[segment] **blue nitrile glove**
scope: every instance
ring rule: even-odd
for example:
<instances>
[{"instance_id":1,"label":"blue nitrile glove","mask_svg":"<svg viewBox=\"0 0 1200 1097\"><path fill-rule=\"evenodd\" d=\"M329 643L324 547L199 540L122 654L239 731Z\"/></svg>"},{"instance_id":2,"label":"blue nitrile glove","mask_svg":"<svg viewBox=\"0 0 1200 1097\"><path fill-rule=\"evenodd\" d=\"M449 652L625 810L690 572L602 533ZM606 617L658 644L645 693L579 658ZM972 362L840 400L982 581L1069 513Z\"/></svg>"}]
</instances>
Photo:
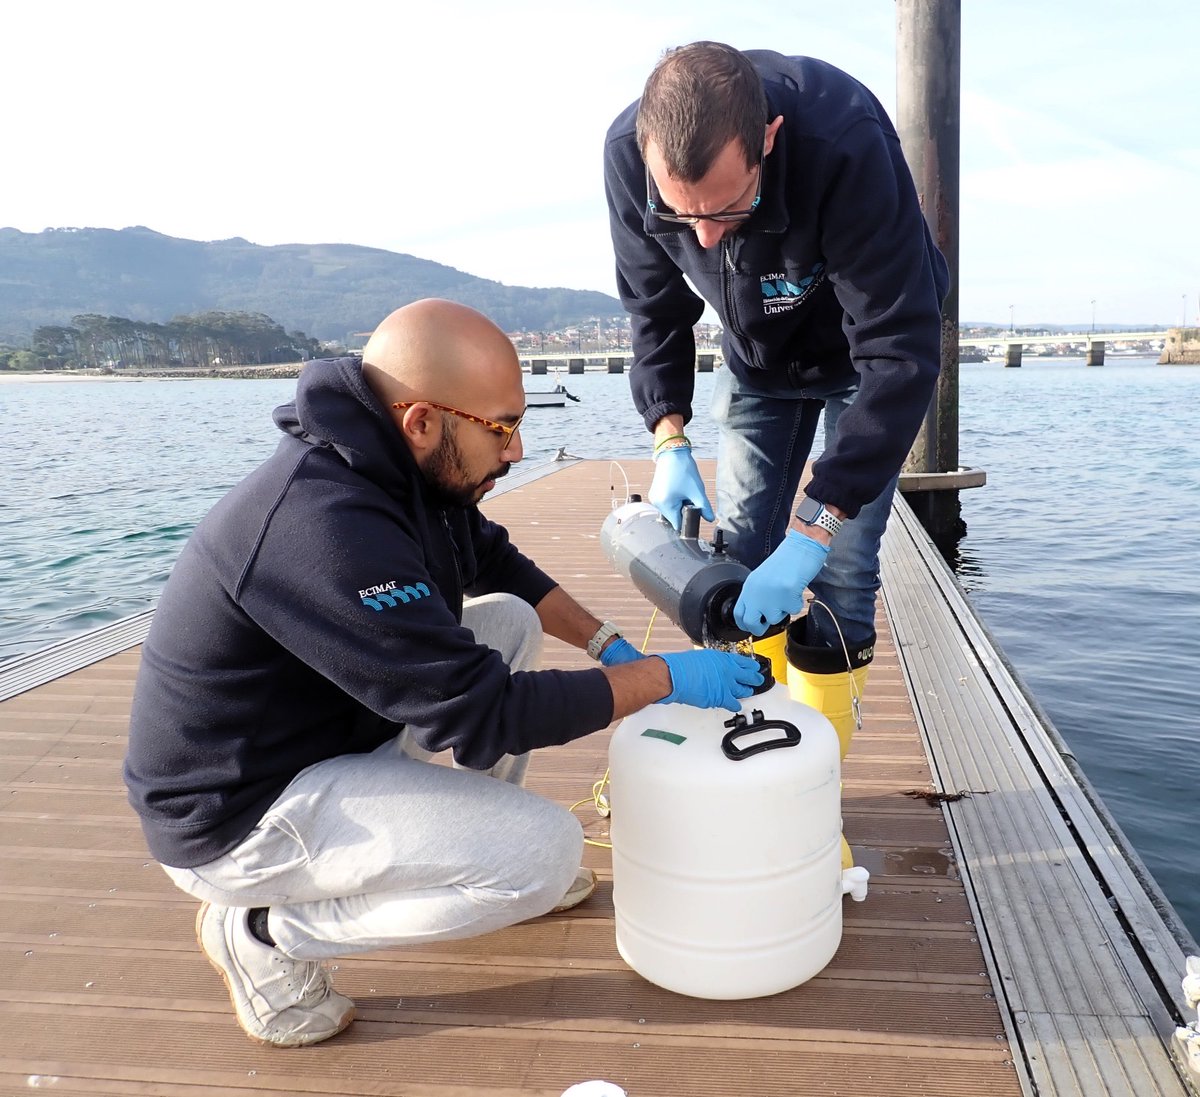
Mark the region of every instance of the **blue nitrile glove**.
<instances>
[{"instance_id":1,"label":"blue nitrile glove","mask_svg":"<svg viewBox=\"0 0 1200 1097\"><path fill-rule=\"evenodd\" d=\"M713 509L707 497L702 479L693 457L690 446L683 445L663 450L655 459L656 468L648 495L649 500L672 525L678 531L680 527L682 506L686 503L700 507L705 520L712 521L714 517Z\"/></svg>"},{"instance_id":2,"label":"blue nitrile glove","mask_svg":"<svg viewBox=\"0 0 1200 1097\"><path fill-rule=\"evenodd\" d=\"M790 528L782 543L746 579L734 608L734 622L738 627L756 636L762 635L768 627L802 609L804 590L819 572L829 551L829 547Z\"/></svg>"},{"instance_id":3,"label":"blue nitrile glove","mask_svg":"<svg viewBox=\"0 0 1200 1097\"><path fill-rule=\"evenodd\" d=\"M605 666L613 666L642 659L646 656L639 652L623 637L617 637L603 649L600 655L600 662Z\"/></svg>"},{"instance_id":4,"label":"blue nitrile glove","mask_svg":"<svg viewBox=\"0 0 1200 1097\"><path fill-rule=\"evenodd\" d=\"M659 655L667 663L672 683L672 692L657 703L680 703L702 708L722 707L734 712L740 712L739 699L750 696L754 687L762 684L763 678L759 663L751 656L710 649L698 649L682 652Z\"/></svg>"}]
</instances>

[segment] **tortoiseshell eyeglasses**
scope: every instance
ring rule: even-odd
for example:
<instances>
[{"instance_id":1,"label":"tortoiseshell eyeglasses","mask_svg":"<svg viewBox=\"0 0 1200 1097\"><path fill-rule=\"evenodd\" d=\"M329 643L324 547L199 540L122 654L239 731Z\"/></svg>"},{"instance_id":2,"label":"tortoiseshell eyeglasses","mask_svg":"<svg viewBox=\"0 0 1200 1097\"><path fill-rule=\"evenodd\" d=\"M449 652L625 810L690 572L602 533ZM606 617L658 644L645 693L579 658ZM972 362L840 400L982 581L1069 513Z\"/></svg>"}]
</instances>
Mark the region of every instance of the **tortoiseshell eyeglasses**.
<instances>
[{"instance_id":1,"label":"tortoiseshell eyeglasses","mask_svg":"<svg viewBox=\"0 0 1200 1097\"><path fill-rule=\"evenodd\" d=\"M419 403L424 403L439 410L481 425L504 439L503 448L508 448L512 443L513 437L519 429L525 414L524 410L515 423L507 424L472 414L450 406L426 400L397 402L391 405L393 409L403 411Z\"/></svg>"}]
</instances>

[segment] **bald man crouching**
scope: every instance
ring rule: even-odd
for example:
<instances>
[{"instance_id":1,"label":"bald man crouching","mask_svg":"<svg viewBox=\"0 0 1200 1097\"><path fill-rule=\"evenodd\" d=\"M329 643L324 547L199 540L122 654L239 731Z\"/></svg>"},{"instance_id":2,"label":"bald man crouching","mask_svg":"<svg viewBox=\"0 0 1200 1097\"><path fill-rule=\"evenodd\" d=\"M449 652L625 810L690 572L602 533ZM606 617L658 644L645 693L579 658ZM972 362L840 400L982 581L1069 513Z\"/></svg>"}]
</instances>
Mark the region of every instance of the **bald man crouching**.
<instances>
[{"instance_id":1,"label":"bald man crouching","mask_svg":"<svg viewBox=\"0 0 1200 1097\"><path fill-rule=\"evenodd\" d=\"M762 679L752 659L718 651L693 651L643 658L512 545L504 528L486 519L475 505L522 455L519 427L525 408L519 361L503 332L475 310L431 299L400 308L379 325L360 359L311 361L302 370L295 401L274 412L283 436L274 455L230 492L195 528L164 589L142 653L124 775L151 852L178 886L202 902L197 918L199 946L225 979L240 1025L254 1040L283 1047L315 1043L341 1032L353 1019L354 1002L335 992L321 961L342 954L474 936L581 902L596 886L592 872L579 868L583 834L571 812L520 787L529 751L573 741L655 701L732 708ZM588 650L602 665L582 672L539 668L545 632ZM427 761L443 749L453 751L454 769Z\"/></svg>"}]
</instances>

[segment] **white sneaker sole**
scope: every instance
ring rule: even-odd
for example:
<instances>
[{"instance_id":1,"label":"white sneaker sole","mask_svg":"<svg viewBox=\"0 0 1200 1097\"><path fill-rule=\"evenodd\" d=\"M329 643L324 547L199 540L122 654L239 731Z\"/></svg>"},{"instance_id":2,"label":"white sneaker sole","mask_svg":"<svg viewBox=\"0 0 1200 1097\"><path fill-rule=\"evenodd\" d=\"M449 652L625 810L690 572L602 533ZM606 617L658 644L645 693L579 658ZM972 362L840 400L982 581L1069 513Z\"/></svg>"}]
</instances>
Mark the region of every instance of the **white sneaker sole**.
<instances>
[{"instance_id":1,"label":"white sneaker sole","mask_svg":"<svg viewBox=\"0 0 1200 1097\"><path fill-rule=\"evenodd\" d=\"M597 878L593 870L581 867L576 876L575 880L559 904L552 908L551 913L560 913L578 906L587 899L595 892L597 885Z\"/></svg>"},{"instance_id":2,"label":"white sneaker sole","mask_svg":"<svg viewBox=\"0 0 1200 1097\"><path fill-rule=\"evenodd\" d=\"M204 914L211 904L207 902L202 902L195 920L195 936L201 952L212 968L220 974L231 1003L234 1007L234 1013L239 1025L248 1038L264 1047L287 1048L306 1046L329 1039L343 1031L354 1020L356 1012L353 1006L338 1020L336 1028L327 1035L323 1034L316 1038L302 1036L293 1040L270 1040L254 1033L243 1024L238 1010L235 996L225 969L211 958L204 946L201 931Z\"/></svg>"}]
</instances>

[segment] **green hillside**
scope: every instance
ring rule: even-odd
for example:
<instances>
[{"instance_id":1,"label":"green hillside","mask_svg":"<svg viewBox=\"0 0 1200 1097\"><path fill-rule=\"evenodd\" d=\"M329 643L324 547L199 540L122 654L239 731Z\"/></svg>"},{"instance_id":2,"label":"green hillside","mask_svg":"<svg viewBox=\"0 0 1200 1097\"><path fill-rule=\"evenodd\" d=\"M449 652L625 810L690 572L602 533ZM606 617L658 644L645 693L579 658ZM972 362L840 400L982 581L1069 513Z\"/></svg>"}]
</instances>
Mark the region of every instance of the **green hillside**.
<instances>
[{"instance_id":1,"label":"green hillside","mask_svg":"<svg viewBox=\"0 0 1200 1097\"><path fill-rule=\"evenodd\" d=\"M506 330L551 330L593 317L619 316L623 311L617 298L593 291L509 286L410 255L346 244L297 244L260 246L239 238L205 242L169 237L142 226L124 229L66 228L30 233L0 227L0 343L26 344L36 326L68 323L73 315L91 313L162 322L179 315L217 309L266 314L289 330L300 330L322 340L343 340L352 332L368 331L393 308L418 298L436 296L460 301L481 310Z\"/></svg>"}]
</instances>

